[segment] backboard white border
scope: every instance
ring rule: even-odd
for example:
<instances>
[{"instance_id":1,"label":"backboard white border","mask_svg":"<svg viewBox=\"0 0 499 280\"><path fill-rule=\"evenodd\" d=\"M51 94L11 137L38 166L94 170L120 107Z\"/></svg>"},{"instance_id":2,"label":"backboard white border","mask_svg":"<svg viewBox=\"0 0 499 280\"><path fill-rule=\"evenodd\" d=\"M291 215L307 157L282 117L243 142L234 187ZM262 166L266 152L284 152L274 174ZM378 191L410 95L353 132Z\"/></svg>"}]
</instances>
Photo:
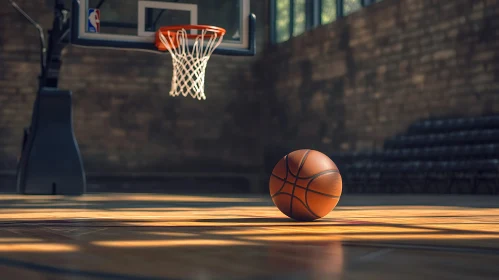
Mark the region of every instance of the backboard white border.
<instances>
[{"instance_id":1,"label":"backboard white border","mask_svg":"<svg viewBox=\"0 0 499 280\"><path fill-rule=\"evenodd\" d=\"M198 13L198 6L195 4L173 3L169 2L145 1L139 1L138 8L138 37L144 37L151 36L154 38L156 32L145 31L146 13L146 8L152 8L170 10L181 11L185 11L190 13L190 25L197 25ZM197 30L191 30L191 34L197 34Z\"/></svg>"},{"instance_id":2,"label":"backboard white border","mask_svg":"<svg viewBox=\"0 0 499 280\"><path fill-rule=\"evenodd\" d=\"M73 0L78 3L79 9L78 36L78 40L111 41L129 43L149 43L154 44L155 36L146 36L142 37L137 35L119 35L113 34L91 33L86 32L88 8L88 0ZM242 8L240 18L242 30L240 34L249 34L249 22L247 19L250 14L250 0L239 0ZM236 49L247 49L249 46L249 40L248 36L241 36L241 41L225 41L220 44L219 48ZM139 1L136 2L154 2L156 1ZM165 4L166 2L156 2ZM171 4L180 4L178 3L168 3ZM191 4L183 4L187 6Z\"/></svg>"}]
</instances>

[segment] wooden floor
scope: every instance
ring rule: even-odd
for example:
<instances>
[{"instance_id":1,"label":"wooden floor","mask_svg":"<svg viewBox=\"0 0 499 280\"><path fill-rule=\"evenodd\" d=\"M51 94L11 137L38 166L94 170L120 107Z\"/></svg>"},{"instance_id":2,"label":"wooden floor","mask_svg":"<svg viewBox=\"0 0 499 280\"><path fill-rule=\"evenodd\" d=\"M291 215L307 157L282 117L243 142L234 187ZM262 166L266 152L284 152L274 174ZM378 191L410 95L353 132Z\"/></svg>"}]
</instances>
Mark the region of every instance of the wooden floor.
<instances>
[{"instance_id":1,"label":"wooden floor","mask_svg":"<svg viewBox=\"0 0 499 280\"><path fill-rule=\"evenodd\" d=\"M365 196L345 195L337 208L325 218L317 222L305 223L294 222L283 216L267 197L231 197L177 196L137 194L95 194L79 197L28 196L4 195L0 197L0 279L194 279L198 280L221 279L417 279L499 279L499 197L487 196Z\"/></svg>"}]
</instances>

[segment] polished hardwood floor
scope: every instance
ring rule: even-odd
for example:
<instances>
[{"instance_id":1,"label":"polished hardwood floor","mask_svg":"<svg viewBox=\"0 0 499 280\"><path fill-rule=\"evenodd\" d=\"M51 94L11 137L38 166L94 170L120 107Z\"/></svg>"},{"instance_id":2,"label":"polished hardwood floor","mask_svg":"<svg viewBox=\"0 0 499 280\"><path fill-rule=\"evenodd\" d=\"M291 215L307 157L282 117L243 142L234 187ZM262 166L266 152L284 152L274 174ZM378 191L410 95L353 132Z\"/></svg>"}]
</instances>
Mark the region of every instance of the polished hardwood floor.
<instances>
[{"instance_id":1,"label":"polished hardwood floor","mask_svg":"<svg viewBox=\"0 0 499 280\"><path fill-rule=\"evenodd\" d=\"M268 196L258 197L223 197L146 194L90 194L80 197L0 195L0 267L1 279L230 279L446 279L499 279L499 196L378 196L344 195L336 209L320 221L305 223L292 221L279 212Z\"/></svg>"}]
</instances>

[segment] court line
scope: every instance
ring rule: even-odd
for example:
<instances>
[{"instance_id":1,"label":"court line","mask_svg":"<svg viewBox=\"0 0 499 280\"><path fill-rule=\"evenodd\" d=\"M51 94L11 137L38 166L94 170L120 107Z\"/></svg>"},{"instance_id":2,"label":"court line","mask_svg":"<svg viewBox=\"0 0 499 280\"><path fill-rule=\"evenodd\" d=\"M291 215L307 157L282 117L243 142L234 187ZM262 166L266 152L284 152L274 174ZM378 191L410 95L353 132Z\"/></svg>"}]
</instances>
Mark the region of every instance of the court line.
<instances>
[{"instance_id":1,"label":"court line","mask_svg":"<svg viewBox=\"0 0 499 280\"><path fill-rule=\"evenodd\" d=\"M381 249L374 252L369 253L362 256L358 258L358 261L370 261L394 251L396 250L391 248L387 248L385 249Z\"/></svg>"},{"instance_id":2,"label":"court line","mask_svg":"<svg viewBox=\"0 0 499 280\"><path fill-rule=\"evenodd\" d=\"M390 243L363 243L346 241L342 241L342 246L357 247L371 247L391 249L416 250L438 251L443 252L465 253L470 254L478 254L499 255L499 249L491 248L469 247L443 246L445 245L422 245L412 244Z\"/></svg>"},{"instance_id":3,"label":"court line","mask_svg":"<svg viewBox=\"0 0 499 280\"><path fill-rule=\"evenodd\" d=\"M131 280L178 280L171 278L161 278L141 276L133 276L121 274L117 274L104 272L88 271L83 271L76 269L61 268L52 266L38 264L30 262L23 261L4 258L0 257L0 265L3 265L13 267L17 267L28 270L63 275L67 275L81 277L91 278L108 279Z\"/></svg>"}]
</instances>

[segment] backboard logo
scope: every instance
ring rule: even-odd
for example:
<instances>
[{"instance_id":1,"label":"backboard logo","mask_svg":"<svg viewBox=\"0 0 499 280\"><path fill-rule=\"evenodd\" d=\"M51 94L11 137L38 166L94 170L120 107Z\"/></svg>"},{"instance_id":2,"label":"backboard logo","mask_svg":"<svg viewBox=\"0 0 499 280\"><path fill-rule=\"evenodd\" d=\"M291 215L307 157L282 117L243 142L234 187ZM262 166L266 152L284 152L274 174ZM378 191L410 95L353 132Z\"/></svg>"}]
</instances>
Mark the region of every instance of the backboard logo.
<instances>
[{"instance_id":1,"label":"backboard logo","mask_svg":"<svg viewBox=\"0 0 499 280\"><path fill-rule=\"evenodd\" d=\"M100 10L98 9L90 8L88 11L88 32L91 33L99 33L100 31Z\"/></svg>"}]
</instances>

